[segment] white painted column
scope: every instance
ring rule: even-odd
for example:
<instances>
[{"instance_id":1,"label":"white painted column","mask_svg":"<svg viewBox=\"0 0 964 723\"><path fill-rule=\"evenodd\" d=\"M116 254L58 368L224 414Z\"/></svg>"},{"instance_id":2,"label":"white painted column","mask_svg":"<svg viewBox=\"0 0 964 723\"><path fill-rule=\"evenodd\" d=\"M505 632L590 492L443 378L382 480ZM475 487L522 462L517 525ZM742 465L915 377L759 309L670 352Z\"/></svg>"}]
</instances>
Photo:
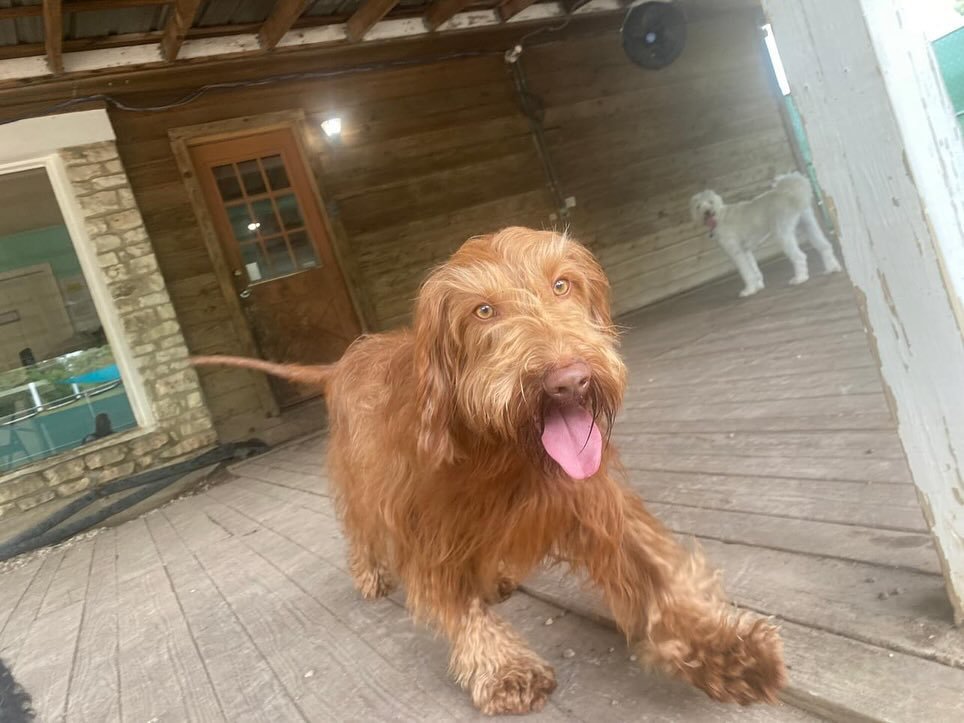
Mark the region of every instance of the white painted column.
<instances>
[{"instance_id":1,"label":"white painted column","mask_svg":"<svg viewBox=\"0 0 964 723\"><path fill-rule=\"evenodd\" d=\"M914 0L763 0L812 146L816 170L839 229L844 258L880 359L882 373L899 422L899 430L925 515L939 549L947 586L958 624L964 622L964 308L964 145L929 45L911 10Z\"/></svg>"}]
</instances>

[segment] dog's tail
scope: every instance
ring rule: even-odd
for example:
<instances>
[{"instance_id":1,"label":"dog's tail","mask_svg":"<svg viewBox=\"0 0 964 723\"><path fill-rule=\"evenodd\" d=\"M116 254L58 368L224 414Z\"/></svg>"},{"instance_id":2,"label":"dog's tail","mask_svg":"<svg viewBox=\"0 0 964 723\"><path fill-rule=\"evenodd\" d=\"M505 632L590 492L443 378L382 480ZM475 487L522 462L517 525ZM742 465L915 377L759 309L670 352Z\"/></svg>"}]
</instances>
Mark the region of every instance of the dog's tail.
<instances>
[{"instance_id":1,"label":"dog's tail","mask_svg":"<svg viewBox=\"0 0 964 723\"><path fill-rule=\"evenodd\" d=\"M787 174L779 176L775 179L774 187L776 191L792 200L796 206L803 208L809 207L812 202L813 196L812 189L809 181L803 175L798 172L792 172Z\"/></svg>"},{"instance_id":2,"label":"dog's tail","mask_svg":"<svg viewBox=\"0 0 964 723\"><path fill-rule=\"evenodd\" d=\"M250 369L281 378L299 384L326 389L334 369L334 365L308 365L270 362L258 359L232 356L199 356L190 358L193 366L229 366Z\"/></svg>"}]
</instances>

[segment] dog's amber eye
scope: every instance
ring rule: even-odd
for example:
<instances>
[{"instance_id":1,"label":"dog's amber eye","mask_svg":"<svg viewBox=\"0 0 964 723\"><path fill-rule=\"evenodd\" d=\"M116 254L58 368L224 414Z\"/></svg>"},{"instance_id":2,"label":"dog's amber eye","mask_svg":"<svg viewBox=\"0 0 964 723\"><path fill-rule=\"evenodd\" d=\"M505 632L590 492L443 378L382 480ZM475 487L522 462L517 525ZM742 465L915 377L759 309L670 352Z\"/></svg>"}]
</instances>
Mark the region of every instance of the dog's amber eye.
<instances>
[{"instance_id":1,"label":"dog's amber eye","mask_svg":"<svg viewBox=\"0 0 964 723\"><path fill-rule=\"evenodd\" d=\"M494 307L489 304L482 304L475 309L475 315L479 318L484 320L491 319L495 315L495 311Z\"/></svg>"},{"instance_id":2,"label":"dog's amber eye","mask_svg":"<svg viewBox=\"0 0 964 723\"><path fill-rule=\"evenodd\" d=\"M553 291L558 296L564 296L568 294L571 287L570 283L567 279L561 278L555 281L553 285Z\"/></svg>"}]
</instances>

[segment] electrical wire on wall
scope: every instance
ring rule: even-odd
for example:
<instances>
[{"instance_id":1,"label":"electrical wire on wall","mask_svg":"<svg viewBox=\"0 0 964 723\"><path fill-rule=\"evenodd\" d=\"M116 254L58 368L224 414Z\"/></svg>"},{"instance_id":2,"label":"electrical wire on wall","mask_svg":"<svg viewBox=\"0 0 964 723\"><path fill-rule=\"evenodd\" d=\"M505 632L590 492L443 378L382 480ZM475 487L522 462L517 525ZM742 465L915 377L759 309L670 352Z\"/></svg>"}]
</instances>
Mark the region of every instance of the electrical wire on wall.
<instances>
[{"instance_id":1,"label":"electrical wire on wall","mask_svg":"<svg viewBox=\"0 0 964 723\"><path fill-rule=\"evenodd\" d=\"M505 61L510 69L518 96L521 111L527 117L541 163L556 204L558 216L564 221L568 220L570 213L570 207L553 164L545 134L545 128L543 123L544 106L540 98L530 91L522 59L526 41L537 34L561 30L569 24L571 15L560 24L553 26L544 26L522 37L514 47L505 53Z\"/></svg>"},{"instance_id":2,"label":"electrical wire on wall","mask_svg":"<svg viewBox=\"0 0 964 723\"><path fill-rule=\"evenodd\" d=\"M288 82L329 79L380 71L400 69L463 59L500 56L504 55L502 51L467 51L451 53L442 55L355 65L316 71L309 71L269 76L255 79L212 83L200 86L174 101L158 105L132 105L113 95L100 93L70 98L34 112L0 120L0 126L26 119L60 113L77 106L100 102L118 110L135 113L147 113L162 112L185 106L212 92L268 86Z\"/></svg>"}]
</instances>

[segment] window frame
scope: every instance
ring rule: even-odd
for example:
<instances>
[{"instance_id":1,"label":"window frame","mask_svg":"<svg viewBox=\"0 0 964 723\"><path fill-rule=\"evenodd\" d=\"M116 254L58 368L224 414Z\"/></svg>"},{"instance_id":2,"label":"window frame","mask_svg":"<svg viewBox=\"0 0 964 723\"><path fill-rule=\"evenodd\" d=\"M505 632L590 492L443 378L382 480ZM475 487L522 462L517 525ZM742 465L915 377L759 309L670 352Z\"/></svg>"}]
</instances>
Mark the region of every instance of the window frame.
<instances>
[{"instance_id":1,"label":"window frame","mask_svg":"<svg viewBox=\"0 0 964 723\"><path fill-rule=\"evenodd\" d=\"M87 233L84 217L70 181L64 161L59 153L49 153L35 157L0 163L0 175L39 169L44 169L52 188L64 222L108 343L118 368L137 426L134 431L149 431L157 427L157 421L136 363L107 284L107 280L101 270L96 257L96 252Z\"/></svg>"}]
</instances>

